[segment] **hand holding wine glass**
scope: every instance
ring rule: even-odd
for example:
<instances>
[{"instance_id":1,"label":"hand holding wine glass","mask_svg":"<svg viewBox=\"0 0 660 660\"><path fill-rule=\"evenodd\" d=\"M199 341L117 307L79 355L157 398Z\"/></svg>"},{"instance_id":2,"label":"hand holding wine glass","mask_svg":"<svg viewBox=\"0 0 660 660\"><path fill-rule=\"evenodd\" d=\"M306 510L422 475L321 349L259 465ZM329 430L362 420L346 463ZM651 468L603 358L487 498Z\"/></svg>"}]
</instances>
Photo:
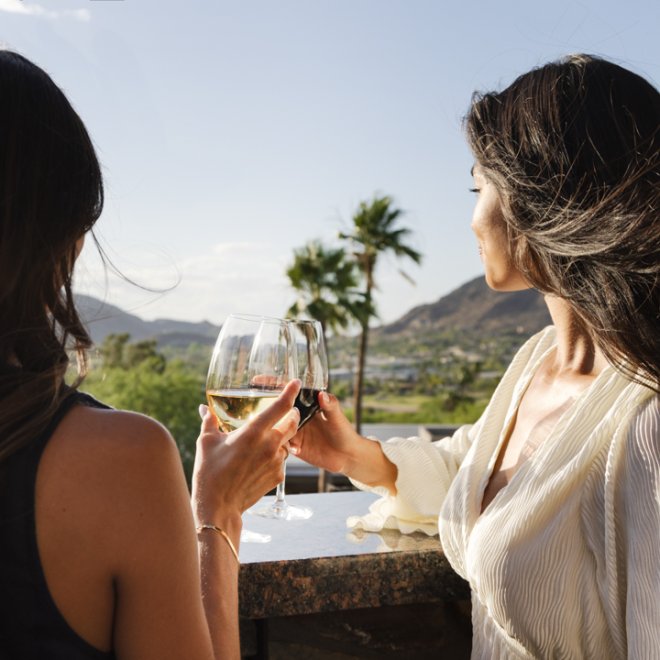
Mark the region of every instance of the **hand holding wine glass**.
<instances>
[{"instance_id":1,"label":"hand holding wine glass","mask_svg":"<svg viewBox=\"0 0 660 660\"><path fill-rule=\"evenodd\" d=\"M353 460L354 451L363 438L356 432L352 423L346 418L336 397L329 393L323 392L318 396L320 414L315 416L308 424L301 428L289 444L290 453L315 466L337 473L346 473L350 471L350 465Z\"/></svg>"},{"instance_id":2,"label":"hand holding wine glass","mask_svg":"<svg viewBox=\"0 0 660 660\"><path fill-rule=\"evenodd\" d=\"M234 493L223 484L216 484L217 490L225 493L224 497L238 498L242 505L255 503L253 493L257 493L257 499L276 484L260 474L265 470L270 476L271 462L275 462L277 475L283 476L283 465L287 452L283 445L292 436L299 421L299 413L292 411L292 392L297 392L300 383L286 385L296 376L296 357L293 347L290 326L286 321L264 317L231 315L224 323L213 352L207 379L207 398L215 423L208 419L203 420L202 445L209 434L215 437L208 442L208 451L224 452L227 462L224 477L242 493ZM245 541L268 541L269 537L246 531L240 537ZM269 486L259 492L260 485L267 481Z\"/></svg>"},{"instance_id":3,"label":"hand holding wine glass","mask_svg":"<svg viewBox=\"0 0 660 660\"><path fill-rule=\"evenodd\" d=\"M193 502L198 523L216 522L218 517L242 513L257 502L263 495L282 481L284 473L283 466L287 451L286 445L298 428L299 416L293 405L298 392L298 383L294 381L289 383L278 397L272 400L272 404L254 417L249 423L230 433L220 431L215 417L209 408L203 418L197 448L193 481ZM268 540L249 538L249 534L243 540Z\"/></svg>"}]
</instances>

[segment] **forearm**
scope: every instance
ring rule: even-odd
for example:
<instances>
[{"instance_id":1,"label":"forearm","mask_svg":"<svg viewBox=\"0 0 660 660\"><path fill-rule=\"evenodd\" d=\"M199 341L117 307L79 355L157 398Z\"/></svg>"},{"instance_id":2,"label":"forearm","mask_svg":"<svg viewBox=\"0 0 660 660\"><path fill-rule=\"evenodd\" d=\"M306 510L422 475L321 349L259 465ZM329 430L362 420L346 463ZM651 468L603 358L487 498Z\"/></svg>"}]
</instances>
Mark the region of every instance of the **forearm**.
<instances>
[{"instance_id":1,"label":"forearm","mask_svg":"<svg viewBox=\"0 0 660 660\"><path fill-rule=\"evenodd\" d=\"M226 540L219 532L209 529L198 532L198 541L201 575L201 583L203 603L214 651L215 658L239 660L240 656L240 647L238 609L238 591L239 565ZM220 521L208 521L221 527L228 535L237 550L239 545L241 526L240 515Z\"/></svg>"},{"instance_id":2,"label":"forearm","mask_svg":"<svg viewBox=\"0 0 660 660\"><path fill-rule=\"evenodd\" d=\"M398 471L396 465L387 458L382 450L381 443L360 436L354 443L346 462L344 471L347 476L370 487L379 486L386 487L392 495L397 495L396 482Z\"/></svg>"}]
</instances>

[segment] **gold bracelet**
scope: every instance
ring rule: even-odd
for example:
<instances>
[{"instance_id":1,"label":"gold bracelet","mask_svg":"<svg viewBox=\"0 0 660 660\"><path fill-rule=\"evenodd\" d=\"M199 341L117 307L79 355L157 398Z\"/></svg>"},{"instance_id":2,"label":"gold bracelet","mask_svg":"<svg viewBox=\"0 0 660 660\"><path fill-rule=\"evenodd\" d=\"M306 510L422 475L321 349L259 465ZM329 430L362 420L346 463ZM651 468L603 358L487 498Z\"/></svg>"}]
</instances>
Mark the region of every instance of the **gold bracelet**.
<instances>
[{"instance_id":1,"label":"gold bracelet","mask_svg":"<svg viewBox=\"0 0 660 660\"><path fill-rule=\"evenodd\" d=\"M202 524L195 529L199 533L205 530L210 530L214 531L218 533L224 538L228 545L238 564L240 565L240 561L238 553L232 541L228 535L224 530L219 527L212 524Z\"/></svg>"}]
</instances>

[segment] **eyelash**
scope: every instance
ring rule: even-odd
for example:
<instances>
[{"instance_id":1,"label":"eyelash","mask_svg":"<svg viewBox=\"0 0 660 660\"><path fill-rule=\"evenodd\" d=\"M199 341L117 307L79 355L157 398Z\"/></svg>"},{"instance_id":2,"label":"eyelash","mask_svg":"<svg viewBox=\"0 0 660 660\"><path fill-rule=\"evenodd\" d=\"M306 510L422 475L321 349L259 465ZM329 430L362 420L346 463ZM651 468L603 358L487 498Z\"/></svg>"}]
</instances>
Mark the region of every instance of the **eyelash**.
<instances>
[{"instance_id":1,"label":"eyelash","mask_svg":"<svg viewBox=\"0 0 660 660\"><path fill-rule=\"evenodd\" d=\"M470 187L469 192L474 193L479 193L480 191L480 189L476 188L471 188Z\"/></svg>"}]
</instances>

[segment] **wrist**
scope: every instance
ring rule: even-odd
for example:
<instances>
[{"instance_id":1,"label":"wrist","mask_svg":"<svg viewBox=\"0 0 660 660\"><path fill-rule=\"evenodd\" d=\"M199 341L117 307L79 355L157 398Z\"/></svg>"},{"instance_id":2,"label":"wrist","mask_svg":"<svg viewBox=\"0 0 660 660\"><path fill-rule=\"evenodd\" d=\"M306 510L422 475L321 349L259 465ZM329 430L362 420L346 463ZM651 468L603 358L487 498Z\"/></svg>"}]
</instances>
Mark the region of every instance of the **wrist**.
<instances>
[{"instance_id":1,"label":"wrist","mask_svg":"<svg viewBox=\"0 0 660 660\"><path fill-rule=\"evenodd\" d=\"M345 453L345 459L342 471L346 476L362 481L361 476L364 476L365 467L369 465L369 459L368 455L373 441L363 436L356 434L355 439L350 443L349 447Z\"/></svg>"},{"instance_id":2,"label":"wrist","mask_svg":"<svg viewBox=\"0 0 660 660\"><path fill-rule=\"evenodd\" d=\"M239 542L242 528L242 517L240 511L236 510L235 511L225 508L212 510L201 505L193 506L193 514L196 527L206 524L214 525L223 529L230 537L237 547Z\"/></svg>"},{"instance_id":3,"label":"wrist","mask_svg":"<svg viewBox=\"0 0 660 660\"><path fill-rule=\"evenodd\" d=\"M216 534L223 539L234 558L238 566L240 566L240 558L238 552L238 544L235 544L229 534L222 528L216 525L210 524L203 524L198 526L196 530L199 536L205 532L211 532L215 535ZM207 534L207 539L209 538Z\"/></svg>"},{"instance_id":4,"label":"wrist","mask_svg":"<svg viewBox=\"0 0 660 660\"><path fill-rule=\"evenodd\" d=\"M381 441L373 440L360 436L361 442L355 444L356 450L351 459L350 471L345 472L348 476L370 487L385 486L394 496L396 493L396 481L398 469L387 457L383 451Z\"/></svg>"}]
</instances>

